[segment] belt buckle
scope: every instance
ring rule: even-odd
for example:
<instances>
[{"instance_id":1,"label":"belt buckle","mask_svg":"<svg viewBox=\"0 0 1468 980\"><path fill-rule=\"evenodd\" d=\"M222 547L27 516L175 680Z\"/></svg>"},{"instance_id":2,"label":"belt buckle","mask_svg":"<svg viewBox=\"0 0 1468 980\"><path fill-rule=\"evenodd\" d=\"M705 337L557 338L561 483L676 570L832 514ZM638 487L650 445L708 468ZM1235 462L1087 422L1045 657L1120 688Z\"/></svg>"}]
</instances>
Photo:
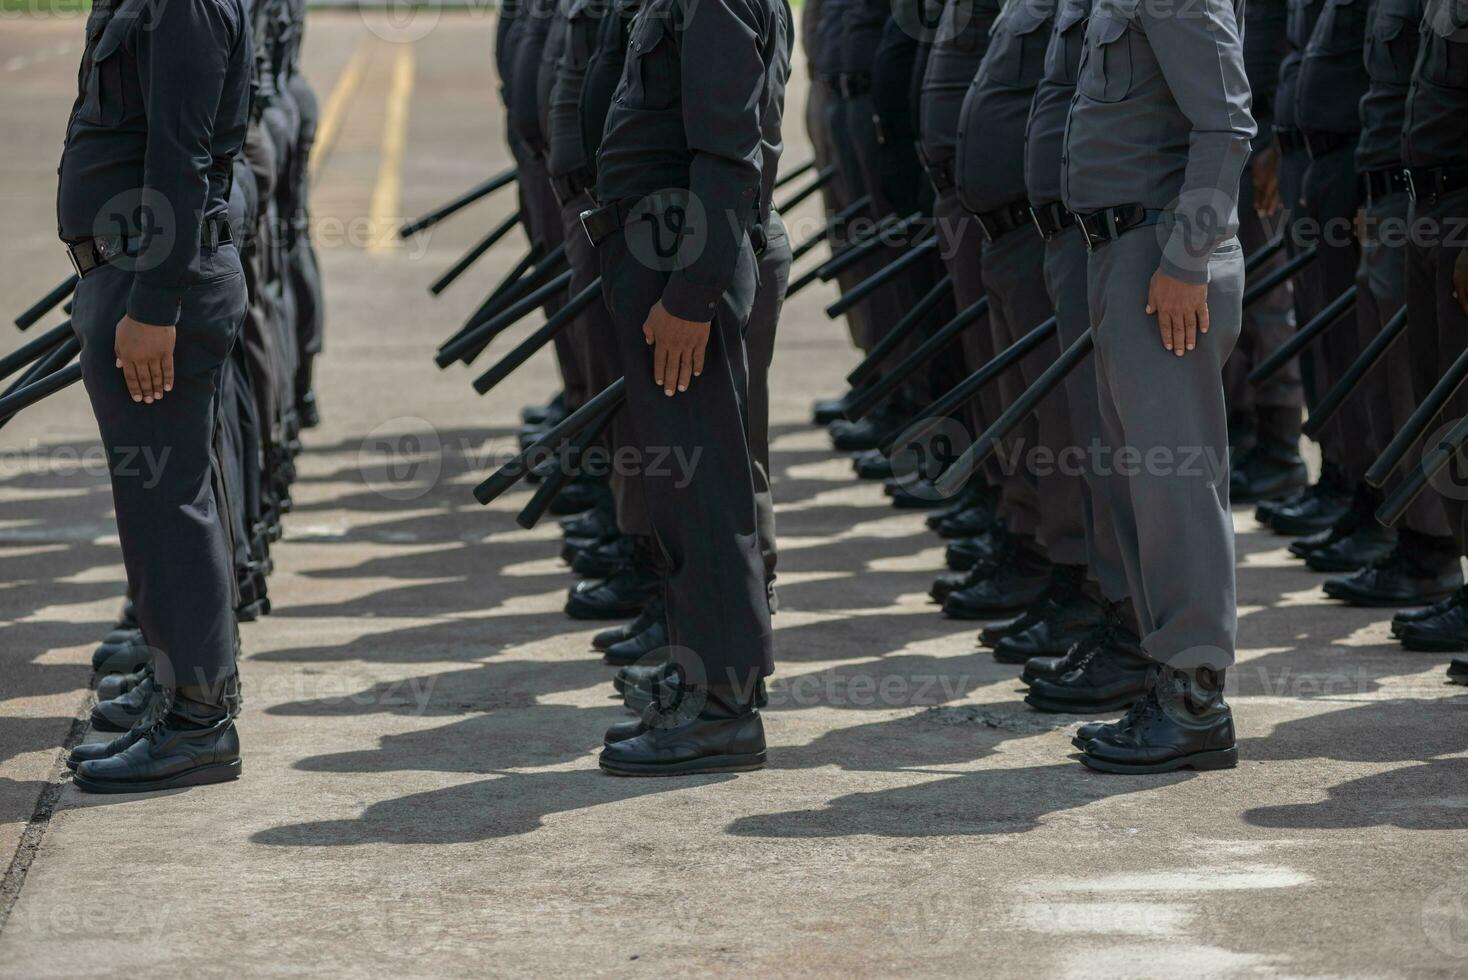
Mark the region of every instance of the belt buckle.
<instances>
[{"instance_id":1,"label":"belt buckle","mask_svg":"<svg viewBox=\"0 0 1468 980\"><path fill-rule=\"evenodd\" d=\"M66 249L67 258L79 280L85 276L86 272L82 270L81 266L77 259L75 249L85 243L78 243L74 244L67 244Z\"/></svg>"},{"instance_id":2,"label":"belt buckle","mask_svg":"<svg viewBox=\"0 0 1468 980\"><path fill-rule=\"evenodd\" d=\"M1403 171L1410 199L1415 203L1419 200L1419 194L1413 170L1405 167Z\"/></svg>"},{"instance_id":3,"label":"belt buckle","mask_svg":"<svg viewBox=\"0 0 1468 980\"><path fill-rule=\"evenodd\" d=\"M1049 241L1050 237L1040 217L1039 212L1034 206L1029 206L1028 211L1030 220L1043 240Z\"/></svg>"},{"instance_id":4,"label":"belt buckle","mask_svg":"<svg viewBox=\"0 0 1468 980\"><path fill-rule=\"evenodd\" d=\"M1088 254L1093 254L1097 246L1088 223L1087 216L1077 214L1077 224L1081 231L1086 250Z\"/></svg>"},{"instance_id":5,"label":"belt buckle","mask_svg":"<svg viewBox=\"0 0 1468 980\"><path fill-rule=\"evenodd\" d=\"M579 221L583 231L593 248L599 247L599 243L588 225L588 220L596 213L596 209L588 209L579 213Z\"/></svg>"}]
</instances>

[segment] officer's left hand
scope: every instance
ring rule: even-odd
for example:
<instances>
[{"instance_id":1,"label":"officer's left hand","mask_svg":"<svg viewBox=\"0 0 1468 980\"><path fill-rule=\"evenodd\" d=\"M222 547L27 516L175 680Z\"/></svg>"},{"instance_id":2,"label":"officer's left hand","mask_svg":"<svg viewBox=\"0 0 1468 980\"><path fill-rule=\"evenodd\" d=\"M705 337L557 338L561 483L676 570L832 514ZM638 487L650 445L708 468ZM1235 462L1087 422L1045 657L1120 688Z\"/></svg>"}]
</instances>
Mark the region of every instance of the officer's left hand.
<instances>
[{"instance_id":1,"label":"officer's left hand","mask_svg":"<svg viewBox=\"0 0 1468 980\"><path fill-rule=\"evenodd\" d=\"M1466 314L1468 314L1468 248L1459 252L1456 259L1452 276L1455 297Z\"/></svg>"},{"instance_id":2,"label":"officer's left hand","mask_svg":"<svg viewBox=\"0 0 1468 980\"><path fill-rule=\"evenodd\" d=\"M1190 284L1174 278L1159 269L1151 279L1146 310L1148 315L1157 315L1163 347L1180 357L1195 348L1198 334L1208 332L1210 323L1207 304L1208 284Z\"/></svg>"},{"instance_id":3,"label":"officer's left hand","mask_svg":"<svg viewBox=\"0 0 1468 980\"><path fill-rule=\"evenodd\" d=\"M115 339L116 366L123 371L127 386L134 402L149 404L162 399L165 392L171 391L174 379L173 353L176 339L176 327L145 324L125 315L116 326Z\"/></svg>"},{"instance_id":4,"label":"officer's left hand","mask_svg":"<svg viewBox=\"0 0 1468 980\"><path fill-rule=\"evenodd\" d=\"M662 386L667 397L687 390L693 376L701 376L711 323L683 320L670 314L659 301L651 309L643 327L646 344L654 347L653 360L653 372L656 383Z\"/></svg>"}]
</instances>

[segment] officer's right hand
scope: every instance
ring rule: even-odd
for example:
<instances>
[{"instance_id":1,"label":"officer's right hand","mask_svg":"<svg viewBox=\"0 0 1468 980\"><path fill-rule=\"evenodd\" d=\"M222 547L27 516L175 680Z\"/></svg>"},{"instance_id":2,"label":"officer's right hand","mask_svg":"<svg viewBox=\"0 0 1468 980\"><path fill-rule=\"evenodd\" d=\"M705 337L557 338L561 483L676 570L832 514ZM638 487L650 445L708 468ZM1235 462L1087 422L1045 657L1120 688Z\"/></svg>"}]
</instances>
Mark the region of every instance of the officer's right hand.
<instances>
[{"instance_id":1,"label":"officer's right hand","mask_svg":"<svg viewBox=\"0 0 1468 980\"><path fill-rule=\"evenodd\" d=\"M162 399L165 392L171 391L174 379L173 353L176 337L176 327L146 324L124 315L117 325L115 336L116 366L123 371L127 386L134 402L149 404Z\"/></svg>"},{"instance_id":2,"label":"officer's right hand","mask_svg":"<svg viewBox=\"0 0 1468 980\"><path fill-rule=\"evenodd\" d=\"M1156 315L1164 348L1180 357L1195 348L1198 333L1207 334L1210 325L1207 301L1208 285L1188 283L1173 277L1159 269L1153 276L1150 285L1146 309L1147 314Z\"/></svg>"},{"instance_id":3,"label":"officer's right hand","mask_svg":"<svg viewBox=\"0 0 1468 980\"><path fill-rule=\"evenodd\" d=\"M711 323L684 320L669 313L660 301L651 308L643 327L646 344L654 347L653 360L654 381L663 388L666 396L687 390L692 378L702 373Z\"/></svg>"}]
</instances>

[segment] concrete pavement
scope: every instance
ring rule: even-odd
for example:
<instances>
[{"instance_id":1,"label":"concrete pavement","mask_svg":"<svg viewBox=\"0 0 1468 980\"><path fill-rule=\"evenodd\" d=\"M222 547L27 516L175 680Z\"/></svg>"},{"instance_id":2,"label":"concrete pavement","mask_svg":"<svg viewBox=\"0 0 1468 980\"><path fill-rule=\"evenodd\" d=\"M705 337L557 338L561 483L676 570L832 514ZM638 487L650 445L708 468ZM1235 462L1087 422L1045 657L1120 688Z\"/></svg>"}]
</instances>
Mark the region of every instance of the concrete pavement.
<instances>
[{"instance_id":1,"label":"concrete pavement","mask_svg":"<svg viewBox=\"0 0 1468 980\"><path fill-rule=\"evenodd\" d=\"M1444 658L1403 653L1388 639L1384 615L1327 604L1312 576L1240 510L1241 663L1234 698L1245 760L1234 772L1144 778L1093 775L1068 757L1075 719L1035 715L1023 706L1014 671L975 651L972 627L943 620L924 597L942 554L918 515L894 513L806 423L811 398L836 392L855 358L817 289L797 298L781 326L772 411L782 553L777 675L768 716L772 766L762 774L647 781L605 778L594 765L601 730L622 718L584 628L559 613L568 579L550 527L524 533L513 524L523 491L481 509L468 490L510 443L518 407L558 387L545 354L484 400L474 396L464 370L435 371L430 355L514 259L522 241L512 235L438 301L424 287L514 204L502 194L403 248L382 233L507 165L490 61L492 19L468 13L394 24L346 14L311 17L306 69L336 116L315 199L328 294L328 350L319 370L325 425L311 433L271 588L275 614L245 628L245 777L233 784L151 797L87 798L60 779L59 750L88 708L88 656L123 592L109 496L81 391L67 391L0 431L0 855L0 977L67 977L167 971L203 976L792 974L1017 976L1453 976L1468 970L1468 696L1442 682ZM1 203L8 218L0 274L4 310L14 313L68 272L54 237L54 168L75 83L80 21L6 20L0 28ZM798 83L791 92L789 161L806 160ZM0 329L0 352L21 341Z\"/></svg>"}]
</instances>

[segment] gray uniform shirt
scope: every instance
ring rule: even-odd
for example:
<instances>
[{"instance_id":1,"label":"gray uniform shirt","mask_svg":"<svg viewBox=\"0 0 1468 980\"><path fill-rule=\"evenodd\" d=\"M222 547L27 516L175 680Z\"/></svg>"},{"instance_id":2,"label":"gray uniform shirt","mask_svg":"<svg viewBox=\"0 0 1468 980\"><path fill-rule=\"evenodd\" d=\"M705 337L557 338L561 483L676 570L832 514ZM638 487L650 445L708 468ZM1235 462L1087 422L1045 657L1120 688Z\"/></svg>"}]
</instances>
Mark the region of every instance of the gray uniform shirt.
<instances>
[{"instance_id":1,"label":"gray uniform shirt","mask_svg":"<svg viewBox=\"0 0 1468 980\"><path fill-rule=\"evenodd\" d=\"M1026 141L1025 176L1029 199L1033 205L1041 206L1059 202L1062 196L1061 177L1066 125L1075 89L1086 25L1092 6L1091 0L1061 0L1047 47L1043 77L1036 89L1028 121Z\"/></svg>"},{"instance_id":2,"label":"gray uniform shirt","mask_svg":"<svg viewBox=\"0 0 1468 980\"><path fill-rule=\"evenodd\" d=\"M1403 140L1403 164L1413 168L1468 164L1468 0L1428 0L1422 25L1420 48L1408 97Z\"/></svg>"},{"instance_id":3,"label":"gray uniform shirt","mask_svg":"<svg viewBox=\"0 0 1468 980\"><path fill-rule=\"evenodd\" d=\"M1027 198L1024 165L1026 128L1035 89L1042 77L1056 0L1008 0L992 31L988 49L963 104L958 135L956 174L960 203L973 214L985 214Z\"/></svg>"},{"instance_id":4,"label":"gray uniform shirt","mask_svg":"<svg viewBox=\"0 0 1468 980\"><path fill-rule=\"evenodd\" d=\"M922 117L920 123L920 145L924 158L931 164L950 160L955 156L959 121L963 101L988 48L989 34L1000 11L1000 0L950 0L945 7L926 67L922 88Z\"/></svg>"},{"instance_id":5,"label":"gray uniform shirt","mask_svg":"<svg viewBox=\"0 0 1468 980\"><path fill-rule=\"evenodd\" d=\"M1242 0L1203 0L1180 7L1129 0L1098 0L1088 26L1067 133L1062 189L1067 208L1082 214L1133 203L1166 212L1170 232L1160 267L1169 275L1191 283L1207 283L1210 254L1237 231L1239 182L1256 128L1250 112L1251 97L1242 56Z\"/></svg>"},{"instance_id":6,"label":"gray uniform shirt","mask_svg":"<svg viewBox=\"0 0 1468 980\"><path fill-rule=\"evenodd\" d=\"M1368 89L1360 103L1362 131L1356 154L1356 169L1362 173L1401 166L1401 136L1405 115L1406 99L1419 42L1418 24L1422 16L1422 0L1375 0L1368 23L1365 48L1365 64L1370 81Z\"/></svg>"},{"instance_id":7,"label":"gray uniform shirt","mask_svg":"<svg viewBox=\"0 0 1468 980\"><path fill-rule=\"evenodd\" d=\"M1296 121L1299 128L1308 132L1354 134L1360 131L1359 103L1367 88L1367 78L1363 68L1363 55L1369 0L1327 0L1303 54L1296 96Z\"/></svg>"}]
</instances>

